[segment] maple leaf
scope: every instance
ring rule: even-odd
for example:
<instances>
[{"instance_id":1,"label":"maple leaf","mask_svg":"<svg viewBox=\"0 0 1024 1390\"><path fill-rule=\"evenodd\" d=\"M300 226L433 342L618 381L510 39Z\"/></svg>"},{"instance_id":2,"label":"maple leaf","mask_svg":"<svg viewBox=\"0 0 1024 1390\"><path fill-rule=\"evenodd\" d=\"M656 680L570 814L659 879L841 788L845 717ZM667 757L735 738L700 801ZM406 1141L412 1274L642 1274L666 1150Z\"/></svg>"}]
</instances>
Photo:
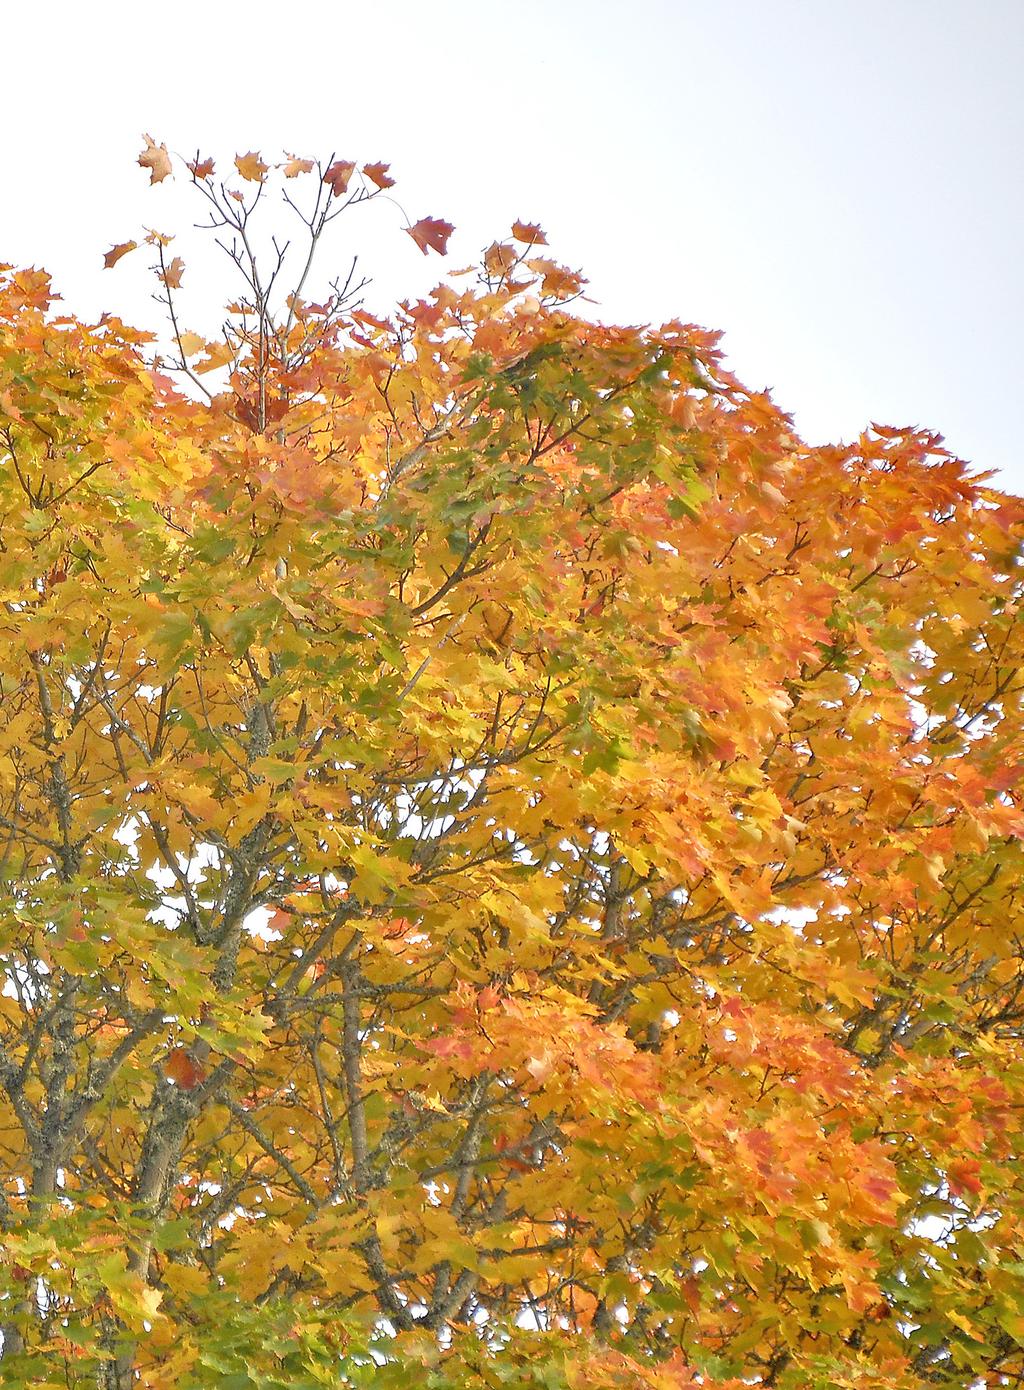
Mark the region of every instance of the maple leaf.
<instances>
[{"instance_id":1,"label":"maple leaf","mask_svg":"<svg viewBox=\"0 0 1024 1390\"><path fill-rule=\"evenodd\" d=\"M272 911L267 923L267 928L272 931L282 933L286 932L291 927L293 919L291 914L279 908Z\"/></svg>"},{"instance_id":2,"label":"maple leaf","mask_svg":"<svg viewBox=\"0 0 1024 1390\"><path fill-rule=\"evenodd\" d=\"M257 152L250 152L244 155L237 155L234 162L238 172L243 179L254 182L263 183L269 168L262 160Z\"/></svg>"},{"instance_id":3,"label":"maple leaf","mask_svg":"<svg viewBox=\"0 0 1024 1390\"><path fill-rule=\"evenodd\" d=\"M494 243L484 252L484 267L488 274L494 276L504 275L513 270L519 259L519 254L514 246L508 243Z\"/></svg>"},{"instance_id":4,"label":"maple leaf","mask_svg":"<svg viewBox=\"0 0 1024 1390\"><path fill-rule=\"evenodd\" d=\"M547 245L547 240L539 225L517 221L512 226L512 235L517 240L532 245Z\"/></svg>"},{"instance_id":5,"label":"maple leaf","mask_svg":"<svg viewBox=\"0 0 1024 1390\"><path fill-rule=\"evenodd\" d=\"M164 1291L145 1284L139 1294L139 1301L142 1314L147 1321L152 1321L157 1315L161 1303L164 1297Z\"/></svg>"},{"instance_id":6,"label":"maple leaf","mask_svg":"<svg viewBox=\"0 0 1024 1390\"><path fill-rule=\"evenodd\" d=\"M157 145L149 134L143 136L146 142L146 147L139 156L137 161L140 166L150 171L150 184L161 181L172 173L172 164L165 144Z\"/></svg>"},{"instance_id":7,"label":"maple leaf","mask_svg":"<svg viewBox=\"0 0 1024 1390\"><path fill-rule=\"evenodd\" d=\"M121 258L136 248L138 244L136 241L132 240L127 242L114 245L103 257L103 262L104 268L110 268L116 264Z\"/></svg>"},{"instance_id":8,"label":"maple leaf","mask_svg":"<svg viewBox=\"0 0 1024 1390\"><path fill-rule=\"evenodd\" d=\"M391 178L388 172L390 165L386 163L377 162L364 164L362 172L381 190L394 186L395 180Z\"/></svg>"},{"instance_id":9,"label":"maple leaf","mask_svg":"<svg viewBox=\"0 0 1024 1390\"><path fill-rule=\"evenodd\" d=\"M311 172L315 166L314 161L290 155L283 166L285 178L292 179L302 174Z\"/></svg>"},{"instance_id":10,"label":"maple leaf","mask_svg":"<svg viewBox=\"0 0 1024 1390\"><path fill-rule=\"evenodd\" d=\"M330 186L333 196L340 197L347 191L348 185L356 166L355 162L338 160L329 167L323 177L323 182Z\"/></svg>"},{"instance_id":11,"label":"maple leaf","mask_svg":"<svg viewBox=\"0 0 1024 1390\"><path fill-rule=\"evenodd\" d=\"M199 374L219 369L234 360L235 350L229 345L225 343L208 343L207 348L207 356L193 366L193 370Z\"/></svg>"},{"instance_id":12,"label":"maple leaf","mask_svg":"<svg viewBox=\"0 0 1024 1390\"><path fill-rule=\"evenodd\" d=\"M405 229L426 256L430 248L442 255L447 255L447 242L455 228L451 224L440 219L424 218Z\"/></svg>"},{"instance_id":13,"label":"maple leaf","mask_svg":"<svg viewBox=\"0 0 1024 1390\"><path fill-rule=\"evenodd\" d=\"M183 260L179 257L174 257L166 266L162 274L163 283L169 288L174 289L180 288L185 266Z\"/></svg>"},{"instance_id":14,"label":"maple leaf","mask_svg":"<svg viewBox=\"0 0 1024 1390\"><path fill-rule=\"evenodd\" d=\"M174 1082L177 1087L183 1090L191 1090L198 1086L205 1078L205 1070L195 1059L189 1049L182 1047L175 1047L168 1055L164 1064L164 1073L167 1078Z\"/></svg>"},{"instance_id":15,"label":"maple leaf","mask_svg":"<svg viewBox=\"0 0 1024 1390\"><path fill-rule=\"evenodd\" d=\"M205 344L203 339L197 334L190 332L182 332L177 339L183 356L188 357L193 356L204 348Z\"/></svg>"},{"instance_id":16,"label":"maple leaf","mask_svg":"<svg viewBox=\"0 0 1024 1390\"><path fill-rule=\"evenodd\" d=\"M514 615L511 609L504 604L490 600L486 600L479 606L484 628L489 638L500 647L506 647L510 644L514 621Z\"/></svg>"},{"instance_id":17,"label":"maple leaf","mask_svg":"<svg viewBox=\"0 0 1024 1390\"><path fill-rule=\"evenodd\" d=\"M545 258L537 257L526 261L528 268L541 277L541 289L544 294L557 299L564 299L576 296L586 282L578 272L573 272L555 262Z\"/></svg>"},{"instance_id":18,"label":"maple leaf","mask_svg":"<svg viewBox=\"0 0 1024 1390\"><path fill-rule=\"evenodd\" d=\"M192 173L195 179L200 181L212 177L215 167L213 159L207 158L200 160L198 155L193 161L189 162L187 166Z\"/></svg>"}]
</instances>

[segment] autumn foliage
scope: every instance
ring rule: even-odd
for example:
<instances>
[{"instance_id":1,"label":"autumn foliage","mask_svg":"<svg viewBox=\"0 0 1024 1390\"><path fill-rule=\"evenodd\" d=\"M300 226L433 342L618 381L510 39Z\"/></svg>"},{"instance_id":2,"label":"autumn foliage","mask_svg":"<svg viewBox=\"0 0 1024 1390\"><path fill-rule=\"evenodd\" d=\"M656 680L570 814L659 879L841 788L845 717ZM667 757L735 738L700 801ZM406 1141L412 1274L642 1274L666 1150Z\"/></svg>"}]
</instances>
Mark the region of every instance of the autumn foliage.
<instances>
[{"instance_id":1,"label":"autumn foliage","mask_svg":"<svg viewBox=\"0 0 1024 1390\"><path fill-rule=\"evenodd\" d=\"M226 174L205 157L182 164L147 136L143 169L192 182L233 265L225 330L212 341L186 322L187 267L163 232L115 244L103 264L150 255L168 314L167 338L61 315L42 272L4 268L0 286L0 1168L2 1384L37 1387L545 1387L549 1390L720 1390L752 1383L798 1390L892 1390L1024 1382L1024 931L1021 926L1021 504L972 479L932 434L873 426L851 445L808 448L767 395L749 392L725 370L712 333L674 321L657 330L600 326L580 308L581 276L552 259L540 227L525 222L425 298L371 314L351 278L310 299L329 222L392 189L387 165L241 154ZM261 259L254 229L278 187L300 236ZM404 227L424 255L445 252L453 228L432 215Z\"/></svg>"}]
</instances>

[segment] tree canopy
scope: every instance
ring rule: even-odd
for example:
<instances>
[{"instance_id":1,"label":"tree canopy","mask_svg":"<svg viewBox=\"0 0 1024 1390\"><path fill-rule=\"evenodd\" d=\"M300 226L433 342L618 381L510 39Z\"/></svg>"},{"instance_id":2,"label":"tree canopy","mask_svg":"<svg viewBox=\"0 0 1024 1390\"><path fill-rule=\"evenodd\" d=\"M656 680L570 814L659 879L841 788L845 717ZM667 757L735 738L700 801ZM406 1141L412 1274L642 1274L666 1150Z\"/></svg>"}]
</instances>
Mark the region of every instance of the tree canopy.
<instances>
[{"instance_id":1,"label":"tree canopy","mask_svg":"<svg viewBox=\"0 0 1024 1390\"><path fill-rule=\"evenodd\" d=\"M161 342L109 315L93 325L56 312L44 273L4 266L0 280L0 1324L0 1381L45 1389L370 1387L731 1390L742 1385L858 1390L1024 1383L1024 931L1021 924L1021 503L974 479L933 433L874 425L849 445L808 447L766 393L748 391L725 369L715 334L674 320L659 328L603 326L579 310L583 277L552 259L539 226L523 223L424 298L371 314L352 275L309 300L328 224L392 187L387 165L248 155L224 178L207 158L183 166L233 267L223 334L208 340L182 320L183 262L163 232L112 247L104 263L149 249L170 328ZM262 251L257 226L278 186L300 238ZM444 253L453 228L431 216L405 227L424 254ZM139 163L161 182L175 161L149 137Z\"/></svg>"}]
</instances>

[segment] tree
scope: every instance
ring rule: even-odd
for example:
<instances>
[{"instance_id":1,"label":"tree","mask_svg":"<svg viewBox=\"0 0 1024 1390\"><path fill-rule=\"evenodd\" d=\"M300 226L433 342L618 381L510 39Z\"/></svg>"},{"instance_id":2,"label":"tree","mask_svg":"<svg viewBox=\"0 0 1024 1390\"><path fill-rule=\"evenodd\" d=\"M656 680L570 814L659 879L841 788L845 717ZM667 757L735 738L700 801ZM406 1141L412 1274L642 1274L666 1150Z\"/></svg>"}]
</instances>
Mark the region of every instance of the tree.
<instances>
[{"instance_id":1,"label":"tree","mask_svg":"<svg viewBox=\"0 0 1024 1390\"><path fill-rule=\"evenodd\" d=\"M242 284L216 341L185 329L178 295L185 268L163 233L147 236L169 318L169 348L109 317L93 325L54 315L46 276L5 267L0 292L0 690L2 1383L38 1387L460 1387L910 1387L1024 1383L1023 940L1021 930L1021 503L970 477L933 434L874 426L850 446L809 448L765 394L747 391L724 368L713 334L675 322L657 330L600 326L573 311L583 280L548 257L540 228L520 222L466 274L381 318L363 309L351 275L315 304L304 297L328 223L391 187L386 165L243 156L224 183L208 159L187 166ZM255 211L278 176L305 231L289 295L276 299L294 251L276 243L261 263ZM444 251L451 227L430 217L406 228L424 253ZM162 181L173 162L149 137L140 163Z\"/></svg>"}]
</instances>

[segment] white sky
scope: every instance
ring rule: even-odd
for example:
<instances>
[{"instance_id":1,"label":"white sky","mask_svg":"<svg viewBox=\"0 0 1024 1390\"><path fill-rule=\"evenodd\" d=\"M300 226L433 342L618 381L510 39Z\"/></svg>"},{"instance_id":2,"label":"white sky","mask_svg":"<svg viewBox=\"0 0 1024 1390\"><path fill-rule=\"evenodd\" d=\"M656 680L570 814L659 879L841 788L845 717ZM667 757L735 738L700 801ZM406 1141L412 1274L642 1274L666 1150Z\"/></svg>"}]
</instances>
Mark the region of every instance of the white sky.
<instances>
[{"instance_id":1,"label":"white sky","mask_svg":"<svg viewBox=\"0 0 1024 1390\"><path fill-rule=\"evenodd\" d=\"M585 271L601 317L628 323L679 317L724 330L730 364L751 387L769 386L809 441L848 438L870 420L932 427L978 469L1001 469L1001 485L1024 493L1020 416L1024 375L1024 193L1024 0L444 0L269 4L184 0L161 8L123 0L10 0L0 20L4 56L0 259L49 268L71 311L154 321L141 260L101 271L102 252L148 225L169 231L184 225L193 206L167 184L152 190L135 162L144 130L178 151L211 153L225 164L238 149L390 160L409 216L440 215L457 224L450 263L467 264L517 217L541 222L558 258ZM340 230L335 254L357 249L375 282L369 304L427 290L444 264L420 257L394 208L376 207ZM219 295L190 264L194 328Z\"/></svg>"}]
</instances>

